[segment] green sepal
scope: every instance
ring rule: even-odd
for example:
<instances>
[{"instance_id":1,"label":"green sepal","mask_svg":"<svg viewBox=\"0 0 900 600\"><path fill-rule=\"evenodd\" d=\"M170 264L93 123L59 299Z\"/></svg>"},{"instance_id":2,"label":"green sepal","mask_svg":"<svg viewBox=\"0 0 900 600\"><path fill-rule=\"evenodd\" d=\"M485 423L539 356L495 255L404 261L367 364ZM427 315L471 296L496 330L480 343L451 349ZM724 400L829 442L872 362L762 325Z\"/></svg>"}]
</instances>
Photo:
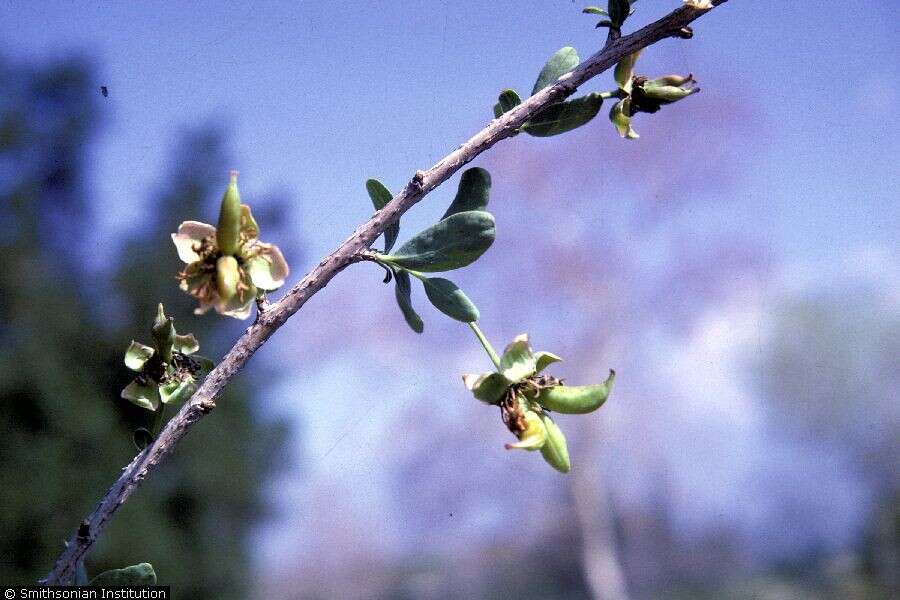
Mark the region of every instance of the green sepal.
<instances>
[{"instance_id":1,"label":"green sepal","mask_svg":"<svg viewBox=\"0 0 900 600\"><path fill-rule=\"evenodd\" d=\"M151 564L147 563L139 563L141 564L130 566L125 568L106 571L98 575L91 581L89 585L95 587L141 586L152 586L157 584L157 577Z\"/></svg>"},{"instance_id":2,"label":"green sepal","mask_svg":"<svg viewBox=\"0 0 900 600\"><path fill-rule=\"evenodd\" d=\"M176 334L175 337L173 348L176 351L186 355L191 355L199 350L199 343L193 334L180 335Z\"/></svg>"},{"instance_id":3,"label":"green sepal","mask_svg":"<svg viewBox=\"0 0 900 600\"><path fill-rule=\"evenodd\" d=\"M424 324L421 318L412 306L411 299L411 283L409 273L403 270L394 270L395 288L395 295L397 303L407 323L414 332L418 333L422 333L424 329Z\"/></svg>"},{"instance_id":4,"label":"green sepal","mask_svg":"<svg viewBox=\"0 0 900 600\"><path fill-rule=\"evenodd\" d=\"M426 295L432 304L439 310L453 319L466 323L477 321L480 317L479 310L461 289L453 282L444 278L434 277L424 279L423 284Z\"/></svg>"},{"instance_id":5,"label":"green sepal","mask_svg":"<svg viewBox=\"0 0 900 600\"><path fill-rule=\"evenodd\" d=\"M576 50L571 47L563 47L555 53L546 63L540 73L536 81L531 94L533 95L556 82L561 76L569 72L579 64L580 60Z\"/></svg>"},{"instance_id":6,"label":"green sepal","mask_svg":"<svg viewBox=\"0 0 900 600\"><path fill-rule=\"evenodd\" d=\"M219 217L216 232L216 239L219 250L225 255L231 256L238 253L240 242L241 219L242 213L240 197L237 185L237 172L232 171L228 185L221 201Z\"/></svg>"},{"instance_id":7,"label":"green sepal","mask_svg":"<svg viewBox=\"0 0 900 600\"><path fill-rule=\"evenodd\" d=\"M366 181L366 189L374 206L376 211L379 211L390 202L393 196L386 186L376 179L370 179ZM399 234L399 220L389 226L384 230L385 245L384 254L389 253L393 247Z\"/></svg>"},{"instance_id":8,"label":"green sepal","mask_svg":"<svg viewBox=\"0 0 900 600\"><path fill-rule=\"evenodd\" d=\"M252 214L250 207L245 204L241 204L240 217L240 232L250 239L255 239L259 237L260 229Z\"/></svg>"},{"instance_id":9,"label":"green sepal","mask_svg":"<svg viewBox=\"0 0 900 600\"><path fill-rule=\"evenodd\" d=\"M494 217L485 211L466 211L454 214L421 232L405 243L393 254L379 257L384 261L406 269L428 272L448 271L466 266L478 259L492 244L496 235Z\"/></svg>"},{"instance_id":10,"label":"green sepal","mask_svg":"<svg viewBox=\"0 0 900 600\"><path fill-rule=\"evenodd\" d=\"M159 393L160 399L163 404L170 404L183 402L189 398L196 389L196 385L193 379L189 377L182 380L176 380L159 387Z\"/></svg>"},{"instance_id":11,"label":"green sepal","mask_svg":"<svg viewBox=\"0 0 900 600\"><path fill-rule=\"evenodd\" d=\"M547 137L561 134L572 130L586 124L598 114L603 103L603 97L598 93L591 93L586 96L552 105L540 111L520 128L527 134L538 137Z\"/></svg>"},{"instance_id":12,"label":"green sepal","mask_svg":"<svg viewBox=\"0 0 900 600\"><path fill-rule=\"evenodd\" d=\"M473 392L474 397L479 400L489 404L497 404L502 398L507 389L511 383L498 372L487 372L479 374L469 374L463 375L463 382L467 389Z\"/></svg>"},{"instance_id":13,"label":"green sepal","mask_svg":"<svg viewBox=\"0 0 900 600\"><path fill-rule=\"evenodd\" d=\"M545 461L559 471L563 473L568 473L571 467L570 460L565 437L562 432L553 420L547 414L541 414L541 418L546 428L547 434L547 438L545 443L541 448L541 453Z\"/></svg>"},{"instance_id":14,"label":"green sepal","mask_svg":"<svg viewBox=\"0 0 900 600\"><path fill-rule=\"evenodd\" d=\"M498 97L498 102L495 106L495 117L499 117L521 104L521 98L515 90L511 89L506 89L501 92Z\"/></svg>"},{"instance_id":15,"label":"green sepal","mask_svg":"<svg viewBox=\"0 0 900 600\"><path fill-rule=\"evenodd\" d=\"M145 364L155 354L155 349L149 346L144 345L132 340L130 346L126 351L124 361L126 366L133 371L140 372Z\"/></svg>"},{"instance_id":16,"label":"green sepal","mask_svg":"<svg viewBox=\"0 0 900 600\"><path fill-rule=\"evenodd\" d=\"M611 370L610 374L604 383L595 385L583 386L571 386L561 385L542 389L535 401L548 410L565 414L585 414L595 411L605 403L611 391L615 378L615 372Z\"/></svg>"},{"instance_id":17,"label":"green sepal","mask_svg":"<svg viewBox=\"0 0 900 600\"><path fill-rule=\"evenodd\" d=\"M158 408L160 399L158 387L154 384L145 385L141 384L136 381L133 381L121 391L121 397L140 407L153 411Z\"/></svg>"},{"instance_id":18,"label":"green sepal","mask_svg":"<svg viewBox=\"0 0 900 600\"><path fill-rule=\"evenodd\" d=\"M540 351L534 354L536 365L536 373L540 372L548 366L553 363L562 361L562 358L552 353Z\"/></svg>"},{"instance_id":19,"label":"green sepal","mask_svg":"<svg viewBox=\"0 0 900 600\"><path fill-rule=\"evenodd\" d=\"M536 359L530 346L527 334L522 334L514 339L505 349L501 357L500 364L500 372L510 383L517 383L533 375L536 371Z\"/></svg>"},{"instance_id":20,"label":"green sepal","mask_svg":"<svg viewBox=\"0 0 900 600\"><path fill-rule=\"evenodd\" d=\"M460 179L457 193L453 201L441 218L444 219L454 214L469 211L484 211L488 205L491 187L491 176L487 170L479 167L475 167L465 170Z\"/></svg>"}]
</instances>

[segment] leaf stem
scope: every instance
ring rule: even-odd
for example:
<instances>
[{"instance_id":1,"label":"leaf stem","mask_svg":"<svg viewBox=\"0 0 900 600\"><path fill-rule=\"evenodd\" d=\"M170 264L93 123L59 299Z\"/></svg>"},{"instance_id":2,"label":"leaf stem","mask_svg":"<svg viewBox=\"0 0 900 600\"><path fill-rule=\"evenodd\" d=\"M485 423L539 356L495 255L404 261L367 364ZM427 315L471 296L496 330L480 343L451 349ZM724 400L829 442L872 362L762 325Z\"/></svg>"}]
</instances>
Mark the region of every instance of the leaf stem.
<instances>
[{"instance_id":1,"label":"leaf stem","mask_svg":"<svg viewBox=\"0 0 900 600\"><path fill-rule=\"evenodd\" d=\"M468 323L468 324L475 334L484 349L497 369L500 370L500 358L492 346L478 326L476 322L473 321Z\"/></svg>"},{"instance_id":2,"label":"leaf stem","mask_svg":"<svg viewBox=\"0 0 900 600\"><path fill-rule=\"evenodd\" d=\"M157 412L155 421L152 433L152 436L155 440L161 430L164 420L164 416L166 409L166 404L161 402L159 408Z\"/></svg>"},{"instance_id":3,"label":"leaf stem","mask_svg":"<svg viewBox=\"0 0 900 600\"><path fill-rule=\"evenodd\" d=\"M604 99L617 98L624 98L624 92L620 89L615 89L617 90L612 90L599 93L600 97Z\"/></svg>"}]
</instances>

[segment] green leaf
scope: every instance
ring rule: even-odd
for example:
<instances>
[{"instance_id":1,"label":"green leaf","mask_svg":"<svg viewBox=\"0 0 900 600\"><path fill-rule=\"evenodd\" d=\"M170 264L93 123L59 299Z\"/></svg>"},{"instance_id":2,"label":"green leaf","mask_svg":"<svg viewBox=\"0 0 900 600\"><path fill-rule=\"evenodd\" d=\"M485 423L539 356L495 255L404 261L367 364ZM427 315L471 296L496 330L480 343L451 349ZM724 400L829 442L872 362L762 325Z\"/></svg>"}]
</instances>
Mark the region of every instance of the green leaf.
<instances>
[{"instance_id":1,"label":"green leaf","mask_svg":"<svg viewBox=\"0 0 900 600\"><path fill-rule=\"evenodd\" d=\"M366 181L366 189L377 212L388 204L393 196L386 186L376 179L370 179ZM396 241L399 234L399 221L388 226L384 231L385 245L384 253L389 253Z\"/></svg>"},{"instance_id":2,"label":"green leaf","mask_svg":"<svg viewBox=\"0 0 900 600\"><path fill-rule=\"evenodd\" d=\"M145 385L141 384L136 381L132 381L121 393L122 398L130 401L140 407L153 411L157 409L159 405L159 389L155 384Z\"/></svg>"},{"instance_id":3,"label":"green leaf","mask_svg":"<svg viewBox=\"0 0 900 600\"><path fill-rule=\"evenodd\" d=\"M480 374L469 374L463 375L463 380L465 385L468 390L472 391L475 398L489 404L497 404L501 399L506 390L510 386L510 382L497 372L487 372Z\"/></svg>"},{"instance_id":4,"label":"green leaf","mask_svg":"<svg viewBox=\"0 0 900 600\"><path fill-rule=\"evenodd\" d=\"M443 278L436 277L424 279L423 284L427 297L436 308L453 319L466 323L477 321L480 316L478 309L460 288L450 280Z\"/></svg>"},{"instance_id":5,"label":"green leaf","mask_svg":"<svg viewBox=\"0 0 900 600\"><path fill-rule=\"evenodd\" d=\"M157 578L153 568L149 563L139 563L141 564L130 566L125 568L106 571L98 575L91 581L89 585L94 587L109 586L107 587L120 586L151 586L157 584Z\"/></svg>"},{"instance_id":6,"label":"green leaf","mask_svg":"<svg viewBox=\"0 0 900 600\"><path fill-rule=\"evenodd\" d=\"M479 167L467 169L462 175L459 184L457 193L451 205L441 218L444 219L454 214L467 211L479 210L484 211L488 205L491 186L491 177L488 171Z\"/></svg>"},{"instance_id":7,"label":"green leaf","mask_svg":"<svg viewBox=\"0 0 900 600\"><path fill-rule=\"evenodd\" d=\"M396 253L382 257L383 260L406 269L429 272L447 271L467 266L479 258L491 245L495 238L495 223L492 215L483 211L467 211L454 214L421 232L401 246Z\"/></svg>"},{"instance_id":8,"label":"green leaf","mask_svg":"<svg viewBox=\"0 0 900 600\"><path fill-rule=\"evenodd\" d=\"M562 358L552 353L540 351L534 354L536 365L536 372L540 372L552 363L562 361Z\"/></svg>"},{"instance_id":9,"label":"green leaf","mask_svg":"<svg viewBox=\"0 0 900 600\"><path fill-rule=\"evenodd\" d=\"M607 10L594 6L590 6L583 9L583 13L590 14L608 16Z\"/></svg>"},{"instance_id":10,"label":"green leaf","mask_svg":"<svg viewBox=\"0 0 900 600\"><path fill-rule=\"evenodd\" d=\"M130 346L126 351L124 361L126 366L131 370L139 372L147 361L152 357L155 352L154 348L144 345L132 340Z\"/></svg>"},{"instance_id":11,"label":"green leaf","mask_svg":"<svg viewBox=\"0 0 900 600\"><path fill-rule=\"evenodd\" d=\"M507 380L513 383L517 383L534 374L536 370L536 359L529 344L527 335L523 334L515 338L505 349L501 357L500 366L500 371Z\"/></svg>"},{"instance_id":12,"label":"green leaf","mask_svg":"<svg viewBox=\"0 0 900 600\"><path fill-rule=\"evenodd\" d=\"M500 113L495 115L498 117L514 108L520 104L521 104L521 100L517 92L511 89L506 89L500 93L497 106L499 105Z\"/></svg>"},{"instance_id":13,"label":"green leaf","mask_svg":"<svg viewBox=\"0 0 900 600\"><path fill-rule=\"evenodd\" d=\"M498 102L493 106L494 117L497 118L501 117L503 114L503 110L500 103Z\"/></svg>"},{"instance_id":14,"label":"green leaf","mask_svg":"<svg viewBox=\"0 0 900 600\"><path fill-rule=\"evenodd\" d=\"M532 95L554 83L563 75L575 68L580 62L577 52L573 47L564 47L557 51L546 63L539 75L532 91Z\"/></svg>"},{"instance_id":15,"label":"green leaf","mask_svg":"<svg viewBox=\"0 0 900 600\"><path fill-rule=\"evenodd\" d=\"M592 93L582 97L549 106L541 111L521 127L524 132L537 137L549 137L570 131L587 123L597 115L603 103L603 97L598 93Z\"/></svg>"},{"instance_id":16,"label":"green leaf","mask_svg":"<svg viewBox=\"0 0 900 600\"><path fill-rule=\"evenodd\" d=\"M408 325L417 333L422 333L424 329L423 321L413 308L411 302L411 285L409 273L403 270L395 270L394 275L396 285L395 290L396 300L401 310Z\"/></svg>"}]
</instances>

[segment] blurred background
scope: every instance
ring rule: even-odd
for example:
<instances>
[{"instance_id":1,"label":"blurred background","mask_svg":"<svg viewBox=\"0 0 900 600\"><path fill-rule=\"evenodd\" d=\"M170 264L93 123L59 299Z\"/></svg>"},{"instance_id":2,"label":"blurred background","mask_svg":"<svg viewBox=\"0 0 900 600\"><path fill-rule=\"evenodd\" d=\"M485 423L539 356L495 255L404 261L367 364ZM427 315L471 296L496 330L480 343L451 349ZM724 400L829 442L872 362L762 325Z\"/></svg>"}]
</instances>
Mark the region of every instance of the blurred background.
<instances>
[{"instance_id":1,"label":"blurred background","mask_svg":"<svg viewBox=\"0 0 900 600\"><path fill-rule=\"evenodd\" d=\"M589 417L559 419L570 441L573 470L563 477L534 455L503 450L510 437L496 413L466 393L459 375L491 367L468 329L436 313L414 289L426 332L416 336L404 323L379 269L364 263L344 271L269 342L177 452L123 507L86 560L89 573L147 560L181 598L754 598L890 598L900 594L900 484L898 480L900 315L897 82L897 3L863 3L852 10L734 0L696 23L694 40L660 42L638 61L639 74L694 73L704 92L633 123L642 139L625 143L603 117L559 139L516 137L475 161L492 172L498 240L477 266L452 275L481 308L483 329L496 347L527 331L535 346L566 358L553 372L574 384L595 382L615 367L618 385L606 407ZM28 583L46 574L66 539L134 454L130 433L150 416L117 397L130 376L121 359L131 339L146 340L157 301L201 340L203 353L219 359L247 324L211 315L196 317L173 277L181 266L168 237L185 218L213 222L229 169L240 169L243 199L253 205L265 239L281 245L297 279L372 213L363 181L377 176L396 193L416 169L428 167L488 122L498 92L508 86L527 93L546 58L566 44L588 56L602 45L604 35L574 2L217 3L2 1L0 18L0 582ZM440 216L455 193L456 177L402 218L401 241ZM632 29L677 7L677 0L643 0L629 23ZM582 91L612 89L612 76L600 76Z\"/></svg>"}]
</instances>

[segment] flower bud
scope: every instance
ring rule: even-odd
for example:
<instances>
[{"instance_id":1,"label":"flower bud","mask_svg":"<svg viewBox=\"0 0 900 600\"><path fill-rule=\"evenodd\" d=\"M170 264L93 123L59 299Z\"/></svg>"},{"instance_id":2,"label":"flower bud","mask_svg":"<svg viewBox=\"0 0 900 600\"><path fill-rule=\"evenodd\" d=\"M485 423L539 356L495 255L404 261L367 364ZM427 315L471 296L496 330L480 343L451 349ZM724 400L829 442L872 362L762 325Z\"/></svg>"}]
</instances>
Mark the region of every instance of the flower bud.
<instances>
[{"instance_id":1,"label":"flower bud","mask_svg":"<svg viewBox=\"0 0 900 600\"><path fill-rule=\"evenodd\" d=\"M651 81L644 84L643 88L643 92L646 97L652 100L656 100L660 103L673 103L701 90L698 88L686 88L669 85L658 85Z\"/></svg>"},{"instance_id":2,"label":"flower bud","mask_svg":"<svg viewBox=\"0 0 900 600\"><path fill-rule=\"evenodd\" d=\"M240 243L241 211L240 197L237 185L237 171L231 171L229 184L223 196L218 223L216 230L217 245L224 256L234 255L238 252Z\"/></svg>"},{"instance_id":3,"label":"flower bud","mask_svg":"<svg viewBox=\"0 0 900 600\"><path fill-rule=\"evenodd\" d=\"M547 430L543 421L535 412L529 410L524 413L526 429L518 434L519 442L505 445L505 449L522 449L531 451L539 449L543 447L547 439Z\"/></svg>"},{"instance_id":4,"label":"flower bud","mask_svg":"<svg viewBox=\"0 0 900 600\"><path fill-rule=\"evenodd\" d=\"M560 385L542 389L536 400L540 405L549 410L565 414L586 414L598 409L607 400L615 378L615 372L610 370L610 375L604 383L596 385L582 386L570 386Z\"/></svg>"},{"instance_id":5,"label":"flower bud","mask_svg":"<svg viewBox=\"0 0 900 600\"><path fill-rule=\"evenodd\" d=\"M158 306L158 312L152 328L152 333L156 347L159 352L160 359L167 364L171 363L172 359L172 350L175 339L175 329L172 317L166 317L163 306L160 302Z\"/></svg>"},{"instance_id":6,"label":"flower bud","mask_svg":"<svg viewBox=\"0 0 900 600\"><path fill-rule=\"evenodd\" d=\"M222 301L227 303L237 292L237 286L239 282L240 276L239 266L237 260L232 256L223 256L218 258L216 265L216 277L217 289L219 296Z\"/></svg>"},{"instance_id":7,"label":"flower bud","mask_svg":"<svg viewBox=\"0 0 900 600\"><path fill-rule=\"evenodd\" d=\"M544 424L546 430L547 436L545 444L541 448L541 453L546 462L562 473L568 473L571 466L565 437L557 425L545 414L540 416Z\"/></svg>"},{"instance_id":8,"label":"flower bud","mask_svg":"<svg viewBox=\"0 0 900 600\"><path fill-rule=\"evenodd\" d=\"M694 81L692 74L685 76L674 74L671 75L663 76L652 80L648 82L649 84L663 86L682 86L689 83L693 83Z\"/></svg>"}]
</instances>

